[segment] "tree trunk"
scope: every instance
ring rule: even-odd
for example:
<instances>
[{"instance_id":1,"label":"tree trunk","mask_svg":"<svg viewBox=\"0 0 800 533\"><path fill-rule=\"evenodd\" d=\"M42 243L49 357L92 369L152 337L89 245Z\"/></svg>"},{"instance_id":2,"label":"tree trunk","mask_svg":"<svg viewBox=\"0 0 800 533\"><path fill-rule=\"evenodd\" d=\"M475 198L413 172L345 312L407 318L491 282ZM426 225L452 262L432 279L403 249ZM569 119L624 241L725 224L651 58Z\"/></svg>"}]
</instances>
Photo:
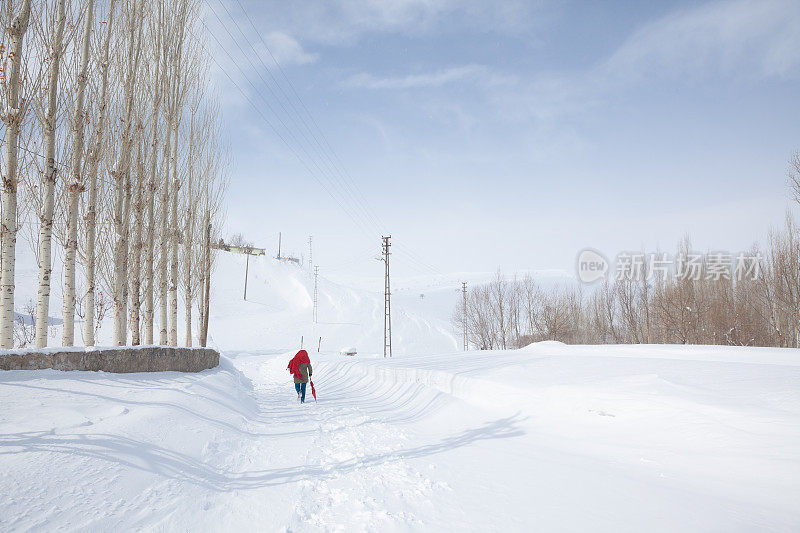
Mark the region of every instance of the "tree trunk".
<instances>
[{"instance_id":1,"label":"tree trunk","mask_svg":"<svg viewBox=\"0 0 800 533\"><path fill-rule=\"evenodd\" d=\"M131 172L128 172L125 178L124 189L122 228L122 240L121 244L122 270L125 274L122 278L123 282L122 293L122 298L123 306L121 315L122 317L122 322L121 326L124 332L124 340L123 345L127 343L128 309L129 296L132 293L129 281L132 281L128 274L129 273L130 243L130 230L132 190L132 181Z\"/></svg>"},{"instance_id":2,"label":"tree trunk","mask_svg":"<svg viewBox=\"0 0 800 533\"><path fill-rule=\"evenodd\" d=\"M132 250L133 256L133 262L130 300L131 304L131 345L140 345L140 314L141 302L140 298L141 290L141 263L142 241L142 228L144 221L143 191L144 187L144 163L142 159L141 126L140 133L137 143L137 164L136 194L133 207L135 227Z\"/></svg>"},{"instance_id":3,"label":"tree trunk","mask_svg":"<svg viewBox=\"0 0 800 533\"><path fill-rule=\"evenodd\" d=\"M177 162L178 130L177 125L173 125L173 137L171 161L173 184L171 198L171 211L170 264L169 297L170 316L169 329L169 344L172 346L177 346L177 326L178 304L177 292L178 286L178 245L179 229L180 225L178 219L178 199L180 188L180 182L177 171Z\"/></svg>"},{"instance_id":4,"label":"tree trunk","mask_svg":"<svg viewBox=\"0 0 800 533\"><path fill-rule=\"evenodd\" d=\"M113 344L117 346L125 345L127 334L125 323L126 319L124 289L127 281L124 269L124 260L127 253L127 242L125 242L124 213L125 195L124 191L127 174L121 171L116 171L114 176L115 186L114 228L116 238L114 242L113 261L114 265L113 270L114 274L113 283L114 325Z\"/></svg>"},{"instance_id":5,"label":"tree trunk","mask_svg":"<svg viewBox=\"0 0 800 533\"><path fill-rule=\"evenodd\" d=\"M145 343L149 345L153 345L154 333L154 252L156 228L155 223L155 196L157 188L156 181L156 173L158 158L158 127L159 111L163 91L162 82L163 76L161 59L167 55L162 53L163 2L158 2L158 26L155 50L156 55L155 59L154 90L151 115L151 128L149 175L146 191L147 229L145 268L144 315Z\"/></svg>"},{"instance_id":6,"label":"tree trunk","mask_svg":"<svg viewBox=\"0 0 800 533\"><path fill-rule=\"evenodd\" d=\"M185 304L185 345L188 347L192 346L192 305L193 299L192 284L195 280L192 278L193 236L193 230L194 210L192 204L191 173L187 183L187 197L190 203L186 216L185 234L184 241L184 260L185 264L184 268Z\"/></svg>"},{"instance_id":7,"label":"tree trunk","mask_svg":"<svg viewBox=\"0 0 800 533\"><path fill-rule=\"evenodd\" d=\"M111 0L109 4L108 18L106 26L106 34L103 46L103 61L101 67L101 87L98 99L98 119L93 134L93 146L87 162L89 166L87 179L89 184L88 191L86 223L86 285L84 334L86 346L95 346L95 304L96 288L95 284L96 264L96 247L97 197L98 190L97 181L98 166L104 137L107 106L107 97L109 62L109 55L115 0Z\"/></svg>"},{"instance_id":8,"label":"tree trunk","mask_svg":"<svg viewBox=\"0 0 800 533\"><path fill-rule=\"evenodd\" d=\"M19 13L7 30L11 38L9 74L7 85L8 94L7 109L3 117L6 127L5 141L6 145L6 172L3 178L2 211L2 226L0 226L0 289L2 296L0 303L0 348L13 348L14 335L15 250L17 227L18 145L23 113L19 101L20 73L23 39L28 27L32 0L24 0Z\"/></svg>"},{"instance_id":9,"label":"tree trunk","mask_svg":"<svg viewBox=\"0 0 800 533\"><path fill-rule=\"evenodd\" d=\"M87 0L87 11L81 47L81 52L73 127L74 143L72 155L71 183L68 188L67 239L65 248L64 285L64 294L62 311L63 325L62 346L72 346L74 342L75 290L76 255L78 243L78 207L79 195L84 191L84 184L81 174L84 146L84 105L90 50L90 42L93 20L94 0Z\"/></svg>"},{"instance_id":10,"label":"tree trunk","mask_svg":"<svg viewBox=\"0 0 800 533\"><path fill-rule=\"evenodd\" d=\"M128 64L124 83L125 103L124 128L121 151L113 174L115 181L115 201L114 222L116 239L114 246L114 309L115 313L114 330L114 345L120 346L125 344L127 340L127 288L128 278L126 269L128 250L128 220L130 208L129 203L130 185L130 165L133 137L132 129L134 117L133 109L134 103L134 85L137 79L142 40L142 26L141 15L144 3L140 1L131 18Z\"/></svg>"},{"instance_id":11,"label":"tree trunk","mask_svg":"<svg viewBox=\"0 0 800 533\"><path fill-rule=\"evenodd\" d=\"M39 248L39 274L35 334L35 344L38 349L47 346L49 322L49 307L52 265L52 234L56 173L55 152L56 118L58 103L58 79L64 26L66 18L65 9L65 0L59 0L57 4L57 17L50 57L50 66L48 78L48 98L44 129L45 155L45 173L42 179L43 201L40 217Z\"/></svg>"},{"instance_id":12,"label":"tree trunk","mask_svg":"<svg viewBox=\"0 0 800 533\"><path fill-rule=\"evenodd\" d=\"M193 276L193 245L194 229L195 207L197 203L194 198L193 189L193 169L195 164L194 155L196 108L192 115L190 123L188 148L186 189L186 215L184 235L184 270L185 304L185 346L192 347L192 310L193 296L192 285L194 281Z\"/></svg>"},{"instance_id":13,"label":"tree trunk","mask_svg":"<svg viewBox=\"0 0 800 533\"><path fill-rule=\"evenodd\" d=\"M157 158L157 134L153 132L151 156L150 172L146 190L146 207L147 231L145 259L145 280L144 303L145 309L144 314L145 344L153 345L154 314L154 263L155 227L155 216L154 209L156 187L155 180L155 170ZM157 130L157 116L152 127Z\"/></svg>"},{"instance_id":14,"label":"tree trunk","mask_svg":"<svg viewBox=\"0 0 800 533\"><path fill-rule=\"evenodd\" d=\"M159 345L168 345L168 330L167 319L168 315L167 298L168 273L167 266L169 235L168 220L169 192L169 188L170 169L169 160L171 145L171 121L168 117L165 140L164 151L164 165L166 174L163 182L163 186L161 204L161 235L159 265L159 296L160 318Z\"/></svg>"}]
</instances>

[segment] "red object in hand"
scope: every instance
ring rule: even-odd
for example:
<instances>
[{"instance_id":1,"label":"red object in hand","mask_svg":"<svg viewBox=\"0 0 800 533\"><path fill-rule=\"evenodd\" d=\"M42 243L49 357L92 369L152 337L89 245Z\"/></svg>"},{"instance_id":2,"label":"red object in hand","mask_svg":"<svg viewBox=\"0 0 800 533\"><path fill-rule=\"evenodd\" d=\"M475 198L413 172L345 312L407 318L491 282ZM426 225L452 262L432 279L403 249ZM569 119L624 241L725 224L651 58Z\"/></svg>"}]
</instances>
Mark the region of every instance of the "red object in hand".
<instances>
[{"instance_id":1,"label":"red object in hand","mask_svg":"<svg viewBox=\"0 0 800 533\"><path fill-rule=\"evenodd\" d=\"M315 402L317 401L317 397L315 388L313 383L314 382L309 380L311 386L312 394L315 400Z\"/></svg>"}]
</instances>

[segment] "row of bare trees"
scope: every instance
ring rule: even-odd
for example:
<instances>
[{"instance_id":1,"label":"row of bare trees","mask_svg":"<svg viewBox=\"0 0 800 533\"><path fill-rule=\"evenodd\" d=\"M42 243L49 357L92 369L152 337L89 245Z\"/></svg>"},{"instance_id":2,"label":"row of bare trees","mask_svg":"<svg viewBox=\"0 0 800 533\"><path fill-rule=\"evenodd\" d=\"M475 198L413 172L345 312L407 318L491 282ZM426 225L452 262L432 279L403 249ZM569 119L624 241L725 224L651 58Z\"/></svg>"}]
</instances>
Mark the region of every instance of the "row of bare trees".
<instances>
[{"instance_id":1,"label":"row of bare trees","mask_svg":"<svg viewBox=\"0 0 800 533\"><path fill-rule=\"evenodd\" d=\"M220 141L218 99L208 91L208 55L195 27L200 23L200 0L1 0L2 38L0 45L0 97L4 130L2 161L2 225L0 229L0 348L13 348L14 331L16 242L19 233L33 246L39 270L35 325L35 346L47 347L54 258L63 262L62 346L75 344L76 316L83 319L83 344L95 345L99 311L111 304L114 344L178 344L179 291L184 297L185 344L192 345L192 308L197 309L200 344L206 345L213 252L210 246L223 216L222 206L229 162L227 149Z\"/></svg>"},{"instance_id":2,"label":"row of bare trees","mask_svg":"<svg viewBox=\"0 0 800 533\"><path fill-rule=\"evenodd\" d=\"M755 346L800 347L800 229L788 214L784 230L771 232L766 252L750 251L747 256L754 259L745 275L721 276L717 279L706 276L680 276L673 272L657 272L651 276L614 278L589 289L577 284L542 287L530 277L508 279L499 272L493 282L470 289L465 305L461 301L453 312L453 322L457 331L462 331L466 323L469 344L478 349L508 349L521 347L535 341L554 340L572 344L638 343L713 344ZM686 256L691 247L687 238L679 248L679 255Z\"/></svg>"}]
</instances>

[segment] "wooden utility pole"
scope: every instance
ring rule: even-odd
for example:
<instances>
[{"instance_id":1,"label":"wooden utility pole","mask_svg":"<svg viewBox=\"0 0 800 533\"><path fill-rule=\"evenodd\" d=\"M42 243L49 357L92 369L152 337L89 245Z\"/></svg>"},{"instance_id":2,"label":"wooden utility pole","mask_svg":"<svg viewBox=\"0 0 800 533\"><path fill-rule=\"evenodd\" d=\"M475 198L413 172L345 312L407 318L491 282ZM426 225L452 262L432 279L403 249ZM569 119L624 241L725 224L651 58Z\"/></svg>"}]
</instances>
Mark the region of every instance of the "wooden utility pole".
<instances>
[{"instance_id":1,"label":"wooden utility pole","mask_svg":"<svg viewBox=\"0 0 800 533\"><path fill-rule=\"evenodd\" d=\"M318 322L318 277L319 267L314 265L314 281L313 304L313 322L316 323Z\"/></svg>"},{"instance_id":2,"label":"wooden utility pole","mask_svg":"<svg viewBox=\"0 0 800 533\"><path fill-rule=\"evenodd\" d=\"M201 331L201 346L206 347L207 345L210 305L210 289L211 267L211 232L212 226L209 221L206 228L206 239L205 262L204 267L205 271L203 296L204 300Z\"/></svg>"},{"instance_id":3,"label":"wooden utility pole","mask_svg":"<svg viewBox=\"0 0 800 533\"><path fill-rule=\"evenodd\" d=\"M246 300L247 286L248 277L249 269L249 259L250 253L246 253L246 271L244 287L244 294L243 299Z\"/></svg>"},{"instance_id":4,"label":"wooden utility pole","mask_svg":"<svg viewBox=\"0 0 800 533\"><path fill-rule=\"evenodd\" d=\"M384 357L392 357L391 327L391 309L390 298L391 294L390 285L390 264L389 260L390 252L390 242L391 236L382 236L382 250L383 260L385 264L385 309L384 332Z\"/></svg>"},{"instance_id":5,"label":"wooden utility pole","mask_svg":"<svg viewBox=\"0 0 800 533\"><path fill-rule=\"evenodd\" d=\"M464 351L468 351L467 321L467 286L466 282L462 282L463 308L463 339Z\"/></svg>"}]
</instances>

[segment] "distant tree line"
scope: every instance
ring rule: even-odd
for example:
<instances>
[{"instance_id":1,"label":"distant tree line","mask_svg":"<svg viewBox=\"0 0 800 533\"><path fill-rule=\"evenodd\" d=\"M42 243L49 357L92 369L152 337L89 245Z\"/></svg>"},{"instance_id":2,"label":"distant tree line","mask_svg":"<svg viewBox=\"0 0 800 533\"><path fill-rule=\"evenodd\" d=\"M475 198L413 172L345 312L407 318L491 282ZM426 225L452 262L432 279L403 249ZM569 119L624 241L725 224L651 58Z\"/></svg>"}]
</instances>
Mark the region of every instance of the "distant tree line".
<instances>
[{"instance_id":1,"label":"distant tree line","mask_svg":"<svg viewBox=\"0 0 800 533\"><path fill-rule=\"evenodd\" d=\"M644 343L800 347L800 229L788 213L784 228L770 232L766 250L753 249L746 254L754 262L748 266L748 275L688 276L676 271L658 271L649 276L619 278L613 275L596 285L563 284L559 286L541 286L530 276L508 278L499 272L492 282L469 289L466 304L459 302L452 315L455 330L462 333L465 323L470 347L483 350L518 348L537 341L553 340L571 344ZM792 185L796 198L800 200L800 159L796 154L792 159ZM688 237L679 245L677 257L687 257L692 250ZM709 271L708 256L704 256L701 271Z\"/></svg>"},{"instance_id":2,"label":"distant tree line","mask_svg":"<svg viewBox=\"0 0 800 533\"><path fill-rule=\"evenodd\" d=\"M208 91L208 55L203 41L197 37L202 7L200 0L0 0L0 116L5 127L0 161L2 208L0 259L0 348L12 348L16 328L33 327L36 347L47 347L54 258L63 262L63 279L58 279L63 295L61 345L72 346L75 342L76 317L83 320L82 344L93 346L105 312L114 318L113 344L178 344L179 292L183 297L185 344L192 345L193 306L197 308L198 341L205 346L208 324L213 251L209 245L216 238L223 214L222 203L227 178L228 154L219 133L218 99ZM15 318L15 266L17 238L19 234L31 244L38 263L36 311L28 323ZM29 340L25 332L17 332L18 345Z\"/></svg>"}]
</instances>

